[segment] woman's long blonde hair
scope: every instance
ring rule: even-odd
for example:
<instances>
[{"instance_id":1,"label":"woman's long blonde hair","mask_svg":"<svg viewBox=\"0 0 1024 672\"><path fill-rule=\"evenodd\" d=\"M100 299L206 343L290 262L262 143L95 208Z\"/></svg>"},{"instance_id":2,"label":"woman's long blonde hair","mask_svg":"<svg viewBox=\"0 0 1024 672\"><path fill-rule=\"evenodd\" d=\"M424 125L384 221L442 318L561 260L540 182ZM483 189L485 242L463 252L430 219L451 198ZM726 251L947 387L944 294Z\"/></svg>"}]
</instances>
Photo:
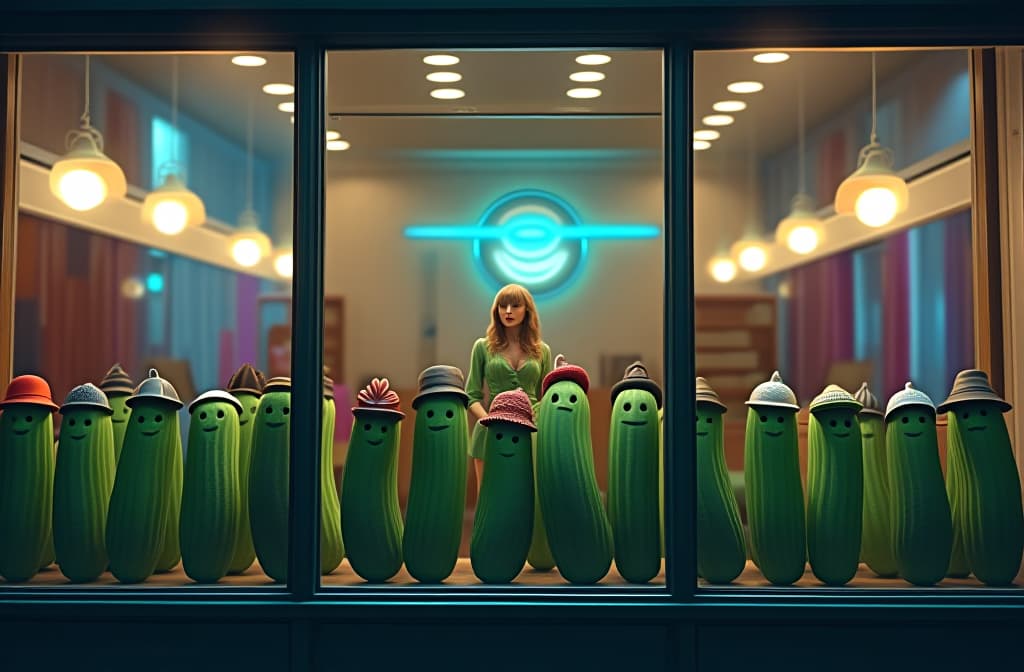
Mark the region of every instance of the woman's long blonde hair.
<instances>
[{"instance_id":1,"label":"woman's long blonde hair","mask_svg":"<svg viewBox=\"0 0 1024 672\"><path fill-rule=\"evenodd\" d=\"M526 309L525 316L519 330L519 345L532 358L541 359L541 331L539 318L533 297L525 287L517 284L508 284L500 289L497 293L492 304L490 324L486 333L488 349L491 354L504 350L508 345L506 330L500 319L499 312L500 307L509 303L516 304L523 304Z\"/></svg>"}]
</instances>

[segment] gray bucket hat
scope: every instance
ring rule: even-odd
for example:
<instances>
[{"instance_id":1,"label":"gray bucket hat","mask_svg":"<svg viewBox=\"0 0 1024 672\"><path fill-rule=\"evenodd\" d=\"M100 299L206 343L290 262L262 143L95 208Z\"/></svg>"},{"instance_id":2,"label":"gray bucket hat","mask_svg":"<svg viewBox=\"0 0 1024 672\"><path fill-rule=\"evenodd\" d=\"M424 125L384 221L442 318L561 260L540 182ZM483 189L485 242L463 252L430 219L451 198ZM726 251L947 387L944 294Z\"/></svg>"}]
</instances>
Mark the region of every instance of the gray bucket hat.
<instances>
[{"instance_id":1,"label":"gray bucket hat","mask_svg":"<svg viewBox=\"0 0 1024 672\"><path fill-rule=\"evenodd\" d=\"M753 406L767 406L787 408L798 411L800 407L793 390L783 383L779 372L775 371L772 375L770 380L756 386L745 404Z\"/></svg>"},{"instance_id":2,"label":"gray bucket hat","mask_svg":"<svg viewBox=\"0 0 1024 672\"><path fill-rule=\"evenodd\" d=\"M414 410L425 396L444 393L457 395L462 401L464 405L468 405L469 396L465 391L465 380L462 371L457 367L446 365L436 365L427 368L420 373L418 380L418 394L412 401L412 406Z\"/></svg>"},{"instance_id":3,"label":"gray bucket hat","mask_svg":"<svg viewBox=\"0 0 1024 672\"><path fill-rule=\"evenodd\" d=\"M905 385L904 389L897 392L889 398L884 417L887 422L892 413L904 407L913 406L917 406L926 407L934 415L936 411L934 404L928 395L921 391L913 388L912 382L908 381Z\"/></svg>"},{"instance_id":4,"label":"gray bucket hat","mask_svg":"<svg viewBox=\"0 0 1024 672\"><path fill-rule=\"evenodd\" d=\"M107 397L101 389L91 383L86 383L75 387L68 393L59 412L63 414L70 410L93 409L103 410L109 415L113 415L113 410L110 405Z\"/></svg>"},{"instance_id":5,"label":"gray bucket hat","mask_svg":"<svg viewBox=\"0 0 1024 672\"><path fill-rule=\"evenodd\" d=\"M947 399L936 408L939 413L945 413L955 404L966 402L989 402L998 406L1004 414L1012 409L1011 405L998 395L991 386L988 375L985 371L976 369L967 369L959 372L954 380L953 387Z\"/></svg>"},{"instance_id":6,"label":"gray bucket hat","mask_svg":"<svg viewBox=\"0 0 1024 672\"><path fill-rule=\"evenodd\" d=\"M158 400L173 405L176 409L180 409L184 406L172 384L168 381L160 377L156 369L150 369L148 377L139 383L133 394L125 402L128 407L133 408L142 401Z\"/></svg>"}]
</instances>

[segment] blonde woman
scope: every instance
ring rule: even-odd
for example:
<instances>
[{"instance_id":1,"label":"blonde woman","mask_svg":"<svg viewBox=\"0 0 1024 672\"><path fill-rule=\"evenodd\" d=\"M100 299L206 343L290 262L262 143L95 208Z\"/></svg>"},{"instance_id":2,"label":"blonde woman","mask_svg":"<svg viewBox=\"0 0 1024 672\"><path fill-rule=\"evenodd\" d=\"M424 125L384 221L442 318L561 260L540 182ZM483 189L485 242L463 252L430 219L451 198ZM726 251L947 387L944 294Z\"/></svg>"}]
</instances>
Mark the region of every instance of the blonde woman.
<instances>
[{"instance_id":1,"label":"blonde woman","mask_svg":"<svg viewBox=\"0 0 1024 672\"><path fill-rule=\"evenodd\" d=\"M509 284L498 290L492 305L486 337L477 339L473 346L466 387L469 398L469 414L475 422L470 448L477 480L478 493L482 478L486 427L477 422L487 415L490 399L500 393L521 388L526 392L532 405L536 407L543 378L552 368L551 349L541 339L540 321L533 297L527 289L517 284ZM483 384L486 383L489 399L484 404Z\"/></svg>"}]
</instances>

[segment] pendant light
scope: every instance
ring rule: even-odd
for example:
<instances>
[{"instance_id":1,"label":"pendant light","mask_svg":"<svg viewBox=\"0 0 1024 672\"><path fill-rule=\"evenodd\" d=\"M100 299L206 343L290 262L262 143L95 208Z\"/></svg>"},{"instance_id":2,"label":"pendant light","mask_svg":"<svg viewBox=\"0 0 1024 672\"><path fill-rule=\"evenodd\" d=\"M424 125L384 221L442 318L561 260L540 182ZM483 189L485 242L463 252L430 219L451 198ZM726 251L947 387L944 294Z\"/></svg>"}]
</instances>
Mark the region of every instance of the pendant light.
<instances>
[{"instance_id":1,"label":"pendant light","mask_svg":"<svg viewBox=\"0 0 1024 672\"><path fill-rule=\"evenodd\" d=\"M273 258L273 264L275 272L282 278L290 280L293 276L293 249L289 235L287 241L281 246L274 249Z\"/></svg>"},{"instance_id":2,"label":"pendant light","mask_svg":"<svg viewBox=\"0 0 1024 672\"><path fill-rule=\"evenodd\" d=\"M53 166L50 173L49 184L51 192L69 207L78 211L88 211L98 206L108 198L124 198L127 188L126 179L121 167L103 153L103 136L90 124L90 55L85 55L85 86L84 109L78 129L69 131L65 142L67 151Z\"/></svg>"},{"instance_id":3,"label":"pendant light","mask_svg":"<svg viewBox=\"0 0 1024 672\"><path fill-rule=\"evenodd\" d=\"M728 246L722 238L724 231L722 227L715 226L719 237L718 249L715 255L709 260L707 269L712 278L717 282L724 284L728 283L735 279L738 272L737 264L728 253ZM716 177L723 174L721 167L722 162L721 158L717 158L714 162L717 168L716 173ZM720 213L715 213L716 217L720 216Z\"/></svg>"},{"instance_id":4,"label":"pendant light","mask_svg":"<svg viewBox=\"0 0 1024 672\"><path fill-rule=\"evenodd\" d=\"M252 100L250 96L248 113L247 138L246 206L239 216L237 230L230 238L230 249L233 259L240 265L244 267L253 267L271 253L271 242L268 236L259 229L259 218L252 205L253 193L253 111Z\"/></svg>"},{"instance_id":5,"label":"pendant light","mask_svg":"<svg viewBox=\"0 0 1024 672\"><path fill-rule=\"evenodd\" d=\"M747 195L749 206L749 212L747 230L743 237L732 245L730 249L730 254L740 268L748 272L756 272L762 270L767 264L769 258L770 246L761 236L758 230L758 214L754 197L756 190L756 156L754 138L756 132L751 118L748 133L748 178Z\"/></svg>"},{"instance_id":6,"label":"pendant light","mask_svg":"<svg viewBox=\"0 0 1024 672\"><path fill-rule=\"evenodd\" d=\"M872 52L872 124L869 144L860 150L858 169L843 181L836 192L835 207L837 214L854 214L858 220L870 227L881 227L891 222L895 216L907 208L909 195L906 182L893 171L894 158L892 150L879 144L877 138L877 89L876 54Z\"/></svg>"},{"instance_id":7,"label":"pendant light","mask_svg":"<svg viewBox=\"0 0 1024 672\"><path fill-rule=\"evenodd\" d=\"M161 186L149 193L144 200L141 213L142 221L150 224L158 231L166 235L177 235L187 227L201 225L206 219L205 207L201 199L186 187L184 180L180 177L181 167L178 161L179 137L177 120L178 102L178 57L174 56L172 62L172 151L171 160L160 166L160 173L163 179Z\"/></svg>"},{"instance_id":8,"label":"pendant light","mask_svg":"<svg viewBox=\"0 0 1024 672\"><path fill-rule=\"evenodd\" d=\"M803 69L801 64L798 76L798 192L792 200L790 213L779 222L775 233L777 242L797 254L804 255L811 253L818 247L823 236L823 224L815 212L815 203L813 198L807 194L806 183L806 173L804 85Z\"/></svg>"}]
</instances>

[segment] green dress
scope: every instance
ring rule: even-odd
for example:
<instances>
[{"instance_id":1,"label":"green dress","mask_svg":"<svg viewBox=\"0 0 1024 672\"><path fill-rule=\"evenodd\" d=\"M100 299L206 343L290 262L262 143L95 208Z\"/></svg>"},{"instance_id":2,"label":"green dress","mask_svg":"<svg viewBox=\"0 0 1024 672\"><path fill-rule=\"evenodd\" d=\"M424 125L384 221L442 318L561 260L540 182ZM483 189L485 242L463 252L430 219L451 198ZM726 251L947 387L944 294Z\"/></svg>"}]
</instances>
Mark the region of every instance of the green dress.
<instances>
[{"instance_id":1,"label":"green dress","mask_svg":"<svg viewBox=\"0 0 1024 672\"><path fill-rule=\"evenodd\" d=\"M478 401L487 409L490 405L483 400L483 383L486 382L491 399L499 393L520 388L524 389L533 407L537 404L543 379L552 369L552 360L550 348L546 343L541 342L541 359L528 358L518 370L513 368L504 355L497 353L488 353L486 338L480 338L474 343L466 386L466 391L469 397L469 406ZM483 460L486 434L484 426L477 423L474 428L470 445L470 455Z\"/></svg>"}]
</instances>

